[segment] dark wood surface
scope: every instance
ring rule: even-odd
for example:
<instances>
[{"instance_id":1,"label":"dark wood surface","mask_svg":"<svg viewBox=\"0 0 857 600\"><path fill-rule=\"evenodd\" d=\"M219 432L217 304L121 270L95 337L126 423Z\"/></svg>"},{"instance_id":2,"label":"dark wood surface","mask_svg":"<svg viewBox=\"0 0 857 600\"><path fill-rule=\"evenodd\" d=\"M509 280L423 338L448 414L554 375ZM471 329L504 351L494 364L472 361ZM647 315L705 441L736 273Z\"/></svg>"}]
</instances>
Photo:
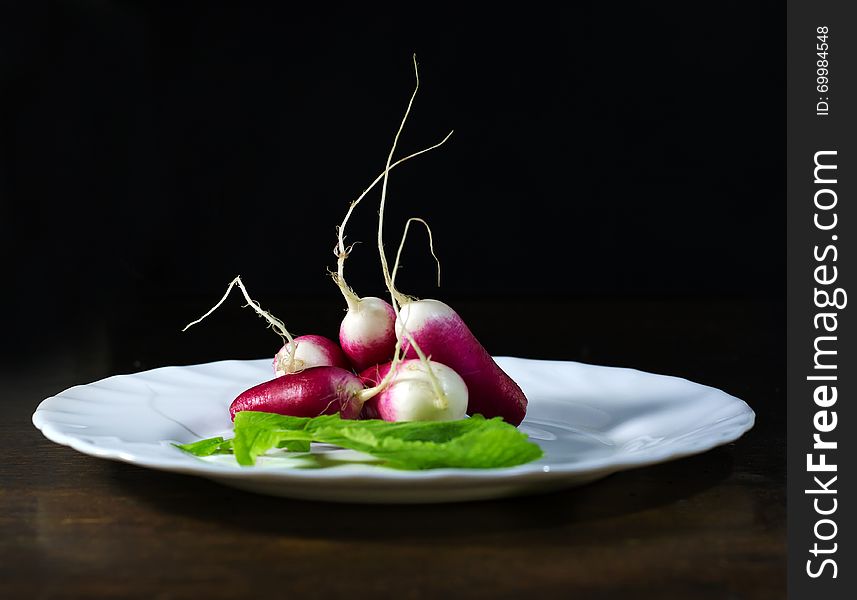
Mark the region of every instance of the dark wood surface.
<instances>
[{"instance_id":1,"label":"dark wood surface","mask_svg":"<svg viewBox=\"0 0 857 600\"><path fill-rule=\"evenodd\" d=\"M197 478L162 473L85 456L45 440L29 421L39 400L72 385L119 373L162 365L235 357L227 348L243 347L238 357L262 356L268 348L246 347L242 334L228 335L232 314L192 337L176 337L172 320L164 325L164 309L132 307L140 318L120 321L116 316L88 325L77 344L47 346L43 360L9 364L3 369L0 478L0 598L144 598L464 597L522 597L756 599L785 597L785 469L784 312L782 303L755 301L551 301L459 302L457 307L492 352L626 366L684 377L721 388L747 401L757 412L757 426L737 442L694 457L618 474L581 488L544 495L487 502L417 506L371 506L295 501L240 492ZM322 304L310 303L293 310L321 314ZM339 313L330 309L323 328L330 328ZM261 327L248 316L242 326Z\"/></svg>"}]
</instances>

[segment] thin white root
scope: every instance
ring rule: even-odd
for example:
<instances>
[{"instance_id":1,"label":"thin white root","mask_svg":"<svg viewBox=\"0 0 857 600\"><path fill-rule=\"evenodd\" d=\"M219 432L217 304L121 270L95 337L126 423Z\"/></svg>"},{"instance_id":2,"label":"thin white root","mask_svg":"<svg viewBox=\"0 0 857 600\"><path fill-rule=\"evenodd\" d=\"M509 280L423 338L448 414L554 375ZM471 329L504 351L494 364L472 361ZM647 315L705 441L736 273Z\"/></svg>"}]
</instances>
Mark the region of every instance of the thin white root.
<instances>
[{"instance_id":1,"label":"thin white root","mask_svg":"<svg viewBox=\"0 0 857 600\"><path fill-rule=\"evenodd\" d=\"M396 275L400 267L400 262L401 256L406 239L409 232L409 228L412 222L419 222L426 228L429 240L429 246L431 254L437 265L437 286L440 287L441 275L441 264L434 250L432 230L428 224L424 219L416 217L411 217L406 223L404 230L396 255L396 257L392 271L391 278L392 283L395 284Z\"/></svg>"},{"instance_id":2,"label":"thin white root","mask_svg":"<svg viewBox=\"0 0 857 600\"><path fill-rule=\"evenodd\" d=\"M232 291L233 287L238 286L244 297L247 303L245 306L250 306L258 315L262 317L268 322L270 327L283 339L284 344L287 343L290 349L288 367L290 368L294 367L295 353L297 345L294 341L292 336L285 327L284 323L268 312L262 309L258 302L251 299L239 275L229 283L226 291L220 300L207 312L199 318L185 326L181 331L185 331L191 327L201 322L218 309L228 297Z\"/></svg>"},{"instance_id":3,"label":"thin white root","mask_svg":"<svg viewBox=\"0 0 857 600\"><path fill-rule=\"evenodd\" d=\"M416 57L414 53L413 58L415 77L415 86L400 124L393 141L384 172L379 212L378 230L377 241L384 280L392 298L392 304L398 315L398 302L403 299L393 284L383 244L383 224L390 167L399 139L411 110L414 100L419 89L419 75Z\"/></svg>"},{"instance_id":4,"label":"thin white root","mask_svg":"<svg viewBox=\"0 0 857 600\"><path fill-rule=\"evenodd\" d=\"M334 253L337 258L337 272L332 275L335 282L342 292L349 307L353 308L360 299L354 291L347 285L344 275L344 268L345 262L355 244L345 246L345 228L354 210L364 198L385 176L389 171L407 161L437 148L444 144L452 135L454 131L450 131L440 142L400 159L391 165L382 173L378 175L375 179L361 194L357 199L351 202L342 223L337 228L338 242L334 249Z\"/></svg>"},{"instance_id":5,"label":"thin white root","mask_svg":"<svg viewBox=\"0 0 857 600\"><path fill-rule=\"evenodd\" d=\"M391 295L391 302L396 314L400 314L400 302L404 303L411 302L410 298L398 292L395 287L389 268L383 244L383 224L389 175L392 161L399 139L409 115L419 88L419 75L416 54L413 54L413 60L415 79L415 86L389 152L384 172L379 211L377 242L382 270L386 286ZM429 360L419 347L411 334L402 322L402 335L407 338L409 343L425 366L439 405L443 407L448 406L448 400L436 375L433 371ZM401 345L399 341L396 347L396 353L390 370L391 374L401 359Z\"/></svg>"},{"instance_id":6,"label":"thin white root","mask_svg":"<svg viewBox=\"0 0 857 600\"><path fill-rule=\"evenodd\" d=\"M361 402L365 402L384 390L390 383L395 374L398 366L402 359L401 350L401 339L397 338L394 350L394 356L389 370L383 379L373 387L362 390L357 393L357 397Z\"/></svg>"}]
</instances>

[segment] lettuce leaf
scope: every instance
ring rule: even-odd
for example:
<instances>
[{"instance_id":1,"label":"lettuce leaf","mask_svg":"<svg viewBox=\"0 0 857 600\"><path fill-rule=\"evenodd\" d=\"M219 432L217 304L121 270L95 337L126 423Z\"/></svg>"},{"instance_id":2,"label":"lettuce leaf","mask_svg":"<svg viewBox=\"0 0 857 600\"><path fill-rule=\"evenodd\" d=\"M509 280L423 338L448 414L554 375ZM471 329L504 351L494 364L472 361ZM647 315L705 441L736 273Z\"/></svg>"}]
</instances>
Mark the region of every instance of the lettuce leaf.
<instances>
[{"instance_id":1,"label":"lettuce leaf","mask_svg":"<svg viewBox=\"0 0 857 600\"><path fill-rule=\"evenodd\" d=\"M307 452L311 441L331 444L372 455L391 468L411 470L438 468L497 468L514 466L536 460L543 455L541 448L528 440L527 436L499 418L487 419L478 414L464 420L441 422L402 422L394 423L378 420L343 420L337 415L327 415L311 418L294 417L253 411L241 411L235 417L235 437L231 440L213 438L177 447L198 457L229 451L229 443L238 463L247 466L254 464L257 457L276 447L295 452Z\"/></svg>"},{"instance_id":2,"label":"lettuce leaf","mask_svg":"<svg viewBox=\"0 0 857 600\"><path fill-rule=\"evenodd\" d=\"M215 454L231 454L232 450L233 440L225 440L221 437L214 437L187 444L172 444L178 448L197 456L209 456Z\"/></svg>"}]
</instances>

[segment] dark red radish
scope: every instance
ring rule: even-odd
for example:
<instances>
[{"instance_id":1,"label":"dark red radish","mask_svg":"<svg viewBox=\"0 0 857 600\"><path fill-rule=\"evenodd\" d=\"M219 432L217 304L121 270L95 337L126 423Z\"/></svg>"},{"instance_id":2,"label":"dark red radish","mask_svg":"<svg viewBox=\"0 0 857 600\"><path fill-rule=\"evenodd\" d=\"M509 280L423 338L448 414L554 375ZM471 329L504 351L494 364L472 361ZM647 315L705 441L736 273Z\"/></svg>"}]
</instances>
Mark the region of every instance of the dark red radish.
<instances>
[{"instance_id":1,"label":"dark red radish","mask_svg":"<svg viewBox=\"0 0 857 600\"><path fill-rule=\"evenodd\" d=\"M388 421L436 421L461 419L465 416L468 403L468 390L463 380L456 372L445 365L432 360L426 363L418 359L400 361L394 368L392 362L373 366L363 371L359 377L366 385L379 387L380 391L365 402L359 418L370 419L382 419ZM390 372L392 366L395 370L385 385L381 385ZM436 380L443 392L438 395L434 386Z\"/></svg>"},{"instance_id":2,"label":"dark red radish","mask_svg":"<svg viewBox=\"0 0 857 600\"><path fill-rule=\"evenodd\" d=\"M310 334L296 337L292 342L287 342L277 353L274 358L273 365L274 372L277 377L301 371L309 368L321 366L332 366L349 369L350 363L340 347L335 342L323 336Z\"/></svg>"},{"instance_id":3,"label":"dark red radish","mask_svg":"<svg viewBox=\"0 0 857 600\"><path fill-rule=\"evenodd\" d=\"M524 418L527 408L527 398L521 389L497 364L476 338L458 314L442 301L427 299L408 303L402 306L396 328L402 331L402 324L425 355L454 369L466 383L469 394L467 414L481 414L487 418L499 416L513 425L519 425ZM406 338L403 343L406 357L417 357L417 353Z\"/></svg>"},{"instance_id":4,"label":"dark red radish","mask_svg":"<svg viewBox=\"0 0 857 600\"><path fill-rule=\"evenodd\" d=\"M342 368L329 366L320 366L273 379L255 386L240 394L232 403L229 409L230 415L233 420L237 412L249 410L267 412L299 417L313 417L325 414L338 414L347 419L356 419L359 415L364 401L360 393L365 389L360 379L352 373Z\"/></svg>"}]
</instances>

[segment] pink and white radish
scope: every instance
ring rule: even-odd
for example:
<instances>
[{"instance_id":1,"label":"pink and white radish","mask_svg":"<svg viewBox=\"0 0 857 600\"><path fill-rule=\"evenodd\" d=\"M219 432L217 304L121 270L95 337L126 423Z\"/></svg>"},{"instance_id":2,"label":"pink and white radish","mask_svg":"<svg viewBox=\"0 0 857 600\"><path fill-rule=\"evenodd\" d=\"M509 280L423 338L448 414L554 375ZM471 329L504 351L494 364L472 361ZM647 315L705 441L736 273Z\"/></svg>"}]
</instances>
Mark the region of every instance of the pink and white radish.
<instances>
[{"instance_id":1,"label":"pink and white radish","mask_svg":"<svg viewBox=\"0 0 857 600\"><path fill-rule=\"evenodd\" d=\"M439 383L427 358L447 366L459 374L466 384L468 392L468 414L478 413L488 418L498 416L515 425L520 424L526 414L527 400L521 389L496 363L453 309L438 300L415 300L399 292L395 287L395 276L408 230L412 221L418 221L427 226L421 219L412 219L407 222L397 255L392 276L389 270L383 243L383 226L390 166L397 142L413 102L413 96L394 140L384 173L379 212L377 242L385 283L391 295L391 304L397 312L396 331L398 340L404 349L406 357L418 357L426 367L428 376L433 380L437 392ZM417 72L417 84L414 95L419 86L419 77ZM430 246L434 252L429 229Z\"/></svg>"},{"instance_id":2,"label":"pink and white radish","mask_svg":"<svg viewBox=\"0 0 857 600\"><path fill-rule=\"evenodd\" d=\"M396 326L401 336L406 329L412 337L404 341L405 357L418 357L416 346L411 346L410 339L434 362L439 362L452 368L460 375L466 384L469 394L467 414L480 414L488 418L499 416L513 425L519 425L526 414L528 401L522 390L497 364L473 334L458 314L449 306L439 300L425 299L406 303L401 308Z\"/></svg>"},{"instance_id":3,"label":"pink and white radish","mask_svg":"<svg viewBox=\"0 0 857 600\"><path fill-rule=\"evenodd\" d=\"M359 415L364 402L364 386L360 378L345 369L329 366L321 366L312 368L268 381L255 386L240 394L231 404L229 410L233 420L237 412L248 410L268 412L299 417L313 417L325 414L340 414L343 418L356 419Z\"/></svg>"},{"instance_id":4,"label":"pink and white radish","mask_svg":"<svg viewBox=\"0 0 857 600\"><path fill-rule=\"evenodd\" d=\"M391 305L382 299L375 297L360 298L347 284L344 275L344 265L354 245L346 247L344 232L346 224L353 210L368 190L351 204L343 221L338 228L338 244L335 252L337 256L338 268L333 277L347 304L347 312L341 323L339 333L340 346L356 370L360 371L371 365L387 361L392 358L396 344L396 338L394 325L396 314Z\"/></svg>"},{"instance_id":5,"label":"pink and white radish","mask_svg":"<svg viewBox=\"0 0 857 600\"><path fill-rule=\"evenodd\" d=\"M349 369L351 365L342 350L335 342L323 336L310 334L296 337L290 342L286 342L276 354L273 361L273 368L275 375L279 377L289 373L294 373L309 368L321 366L332 366Z\"/></svg>"},{"instance_id":6,"label":"pink and white radish","mask_svg":"<svg viewBox=\"0 0 857 600\"><path fill-rule=\"evenodd\" d=\"M395 276L410 223L414 221L425 222L419 219L411 219L407 222L397 255L392 276L385 269L394 304L399 306L396 328L397 338L404 352L405 359L429 358L431 363L439 363L449 367L459 374L466 384L468 392L467 414L480 414L488 418L499 416L513 425L520 424L526 413L528 400L520 387L496 363L456 312L444 302L431 299L416 300L398 292L395 287ZM429 230L430 248L434 257L433 244Z\"/></svg>"},{"instance_id":7,"label":"pink and white radish","mask_svg":"<svg viewBox=\"0 0 857 600\"><path fill-rule=\"evenodd\" d=\"M388 421L438 421L464 419L468 404L468 388L462 379L454 370L433 360L425 363L418 359L404 361L394 366L392 362L372 367L361 373L360 378L366 383L378 386L389 373L391 368L395 368L396 372L381 392L371 398L364 404L361 418L374 419L382 419ZM429 375L429 367L440 384L443 394L439 397L436 393Z\"/></svg>"},{"instance_id":8,"label":"pink and white radish","mask_svg":"<svg viewBox=\"0 0 857 600\"><path fill-rule=\"evenodd\" d=\"M339 334L341 348L348 357L356 370L360 371L371 365L391 360L396 344L395 324L396 314L392 306L381 298L373 297L364 297L348 303L348 309L341 323Z\"/></svg>"}]
</instances>

